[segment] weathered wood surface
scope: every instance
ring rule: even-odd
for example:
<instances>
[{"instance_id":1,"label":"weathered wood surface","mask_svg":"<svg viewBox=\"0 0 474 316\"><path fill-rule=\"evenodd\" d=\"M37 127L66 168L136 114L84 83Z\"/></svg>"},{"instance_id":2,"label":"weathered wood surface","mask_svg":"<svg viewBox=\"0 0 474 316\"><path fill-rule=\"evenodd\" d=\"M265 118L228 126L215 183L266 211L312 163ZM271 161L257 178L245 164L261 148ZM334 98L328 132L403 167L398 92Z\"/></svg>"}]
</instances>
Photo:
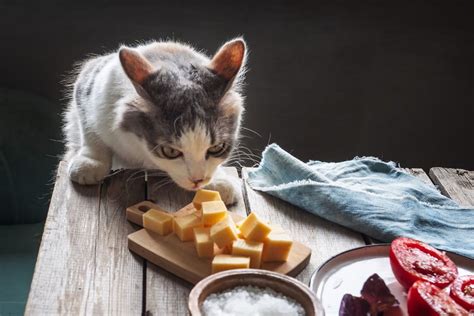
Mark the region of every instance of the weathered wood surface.
<instances>
[{"instance_id":1,"label":"weathered wood surface","mask_svg":"<svg viewBox=\"0 0 474 316\"><path fill-rule=\"evenodd\" d=\"M149 315L154 315L158 316L165 315L187 315L187 301L192 285L178 278L149 262L147 262L146 277L146 310ZM188 204L192 199L194 194L183 190L172 184L162 186L161 181L165 181L161 178L148 178L148 197L165 210L171 211L175 211ZM239 192L238 204L228 209L246 217L246 210L242 194ZM236 181L240 181L235 168L226 168L226 172L232 175Z\"/></svg>"},{"instance_id":2,"label":"weathered wood surface","mask_svg":"<svg viewBox=\"0 0 474 316\"><path fill-rule=\"evenodd\" d=\"M71 183L67 177L65 163L61 163L59 169L42 240L25 314L30 315L138 315L146 312L150 315L187 315L187 300L191 285L134 255L127 248L127 235L139 228L125 220L125 208L148 197L166 210L177 210L191 201L193 193L183 191L173 184L163 185L162 179L151 178L146 184L142 174L134 174L130 171L118 173L97 186L81 186ZM307 283L311 274L320 263L339 252L365 244L361 235L326 221L270 196L253 190L244 184L245 205L243 195L239 195L239 203L230 210L244 216L252 209L268 220L287 227L295 239L311 247L313 252L310 264L297 278ZM430 176L442 193L464 206L474 206L474 172L457 169L431 168ZM423 170L406 168L406 171L428 183L432 182ZM235 169L230 168L226 171L237 176ZM244 168L243 173L244 178L249 170Z\"/></svg>"},{"instance_id":3,"label":"weathered wood surface","mask_svg":"<svg viewBox=\"0 0 474 316\"><path fill-rule=\"evenodd\" d=\"M296 240L306 245L312 249L311 261L308 265L297 278L304 283L308 284L311 275L320 264L336 254L346 250L365 245L364 239L360 233L354 232L304 211L290 204L262 192L255 191L244 181L246 199L247 199L249 211L253 211L269 222L281 225L287 229L292 237ZM245 167L242 171L243 180L247 178L249 169Z\"/></svg>"},{"instance_id":4,"label":"weathered wood surface","mask_svg":"<svg viewBox=\"0 0 474 316\"><path fill-rule=\"evenodd\" d=\"M102 185L92 186L82 186L71 183L66 174L66 163L60 165L40 248L25 313L27 315L129 315L141 313L143 266L143 259L130 254L126 245L127 235L136 229L125 220L124 207L144 199L144 184L139 181L125 181L131 172L122 172L106 180Z\"/></svg>"},{"instance_id":5,"label":"weathered wood surface","mask_svg":"<svg viewBox=\"0 0 474 316\"><path fill-rule=\"evenodd\" d=\"M460 205L466 207L470 207L474 206L474 171L469 171L461 169L455 169L436 167L430 169L429 175L442 193L455 201Z\"/></svg>"}]
</instances>

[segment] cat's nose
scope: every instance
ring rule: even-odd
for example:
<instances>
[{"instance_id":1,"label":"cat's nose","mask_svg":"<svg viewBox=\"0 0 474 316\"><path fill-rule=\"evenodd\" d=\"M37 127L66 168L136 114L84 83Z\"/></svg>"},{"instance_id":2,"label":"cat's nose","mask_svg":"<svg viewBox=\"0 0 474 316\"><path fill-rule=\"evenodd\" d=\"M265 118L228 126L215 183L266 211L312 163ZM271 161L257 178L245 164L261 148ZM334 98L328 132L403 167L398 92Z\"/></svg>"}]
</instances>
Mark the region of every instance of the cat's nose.
<instances>
[{"instance_id":1,"label":"cat's nose","mask_svg":"<svg viewBox=\"0 0 474 316\"><path fill-rule=\"evenodd\" d=\"M192 182L196 185L197 185L203 182L205 180L201 178L198 179L192 178L189 180Z\"/></svg>"}]
</instances>

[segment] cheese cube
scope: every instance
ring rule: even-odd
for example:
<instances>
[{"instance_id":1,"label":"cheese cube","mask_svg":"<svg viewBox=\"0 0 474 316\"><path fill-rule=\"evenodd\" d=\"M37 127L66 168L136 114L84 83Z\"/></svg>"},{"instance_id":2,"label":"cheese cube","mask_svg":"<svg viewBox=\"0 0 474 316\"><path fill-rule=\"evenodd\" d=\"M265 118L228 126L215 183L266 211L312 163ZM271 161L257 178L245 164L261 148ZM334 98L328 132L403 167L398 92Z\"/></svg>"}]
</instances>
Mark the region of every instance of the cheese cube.
<instances>
[{"instance_id":1,"label":"cheese cube","mask_svg":"<svg viewBox=\"0 0 474 316\"><path fill-rule=\"evenodd\" d=\"M235 224L230 216L226 216L225 219L212 226L210 230L210 234L212 239L216 244L220 248L222 248L233 243L233 241L238 239L237 232L237 228L236 230Z\"/></svg>"},{"instance_id":2,"label":"cheese cube","mask_svg":"<svg viewBox=\"0 0 474 316\"><path fill-rule=\"evenodd\" d=\"M239 228L245 220L245 218L241 220L236 223L236 227Z\"/></svg>"},{"instance_id":3,"label":"cheese cube","mask_svg":"<svg viewBox=\"0 0 474 316\"><path fill-rule=\"evenodd\" d=\"M262 256L262 262L279 261L287 261L289 253L290 253L293 242L291 238L285 233L275 233L273 232L268 235L264 241L264 244Z\"/></svg>"},{"instance_id":4,"label":"cheese cube","mask_svg":"<svg viewBox=\"0 0 474 316\"><path fill-rule=\"evenodd\" d=\"M196 249L199 257L202 258L210 258L214 256L214 243L210 237L210 228L198 227L193 229L194 233L194 237Z\"/></svg>"},{"instance_id":5,"label":"cheese cube","mask_svg":"<svg viewBox=\"0 0 474 316\"><path fill-rule=\"evenodd\" d=\"M199 216L200 216L200 211L196 209L192 203L191 203L173 213L170 213L175 217L181 217L186 216L191 214L195 214Z\"/></svg>"},{"instance_id":6,"label":"cheese cube","mask_svg":"<svg viewBox=\"0 0 474 316\"><path fill-rule=\"evenodd\" d=\"M240 239L233 242L232 251L232 255L250 257L250 268L260 268L261 258L264 244L261 242L257 242Z\"/></svg>"},{"instance_id":7,"label":"cheese cube","mask_svg":"<svg viewBox=\"0 0 474 316\"><path fill-rule=\"evenodd\" d=\"M201 226L201 221L199 217L195 214L192 214L180 217L175 217L173 223L173 229L175 233L181 241L192 241L194 238L193 228Z\"/></svg>"},{"instance_id":8,"label":"cheese cube","mask_svg":"<svg viewBox=\"0 0 474 316\"><path fill-rule=\"evenodd\" d=\"M201 217L203 226L211 226L215 224L224 219L227 215L227 209L225 205L222 201L209 201L205 202L202 202Z\"/></svg>"},{"instance_id":9,"label":"cheese cube","mask_svg":"<svg viewBox=\"0 0 474 316\"><path fill-rule=\"evenodd\" d=\"M222 271L228 270L235 269L249 268L250 260L250 258L246 257L227 255L218 255L216 256L215 256L212 262L212 273L216 273Z\"/></svg>"},{"instance_id":10,"label":"cheese cube","mask_svg":"<svg viewBox=\"0 0 474 316\"><path fill-rule=\"evenodd\" d=\"M173 216L170 214L163 211L155 210L156 209L151 209L143 214L143 227L148 230L155 232L163 236L167 235L173 231Z\"/></svg>"},{"instance_id":11,"label":"cheese cube","mask_svg":"<svg viewBox=\"0 0 474 316\"><path fill-rule=\"evenodd\" d=\"M221 199L220 195L218 191L206 190L198 190L195 195L193 201L192 201L196 209L200 209L201 207L202 202L211 201L220 201Z\"/></svg>"},{"instance_id":12,"label":"cheese cube","mask_svg":"<svg viewBox=\"0 0 474 316\"><path fill-rule=\"evenodd\" d=\"M271 231L271 227L260 219L255 213L251 213L239 227L242 234L246 239L256 241L263 241L268 235Z\"/></svg>"}]
</instances>

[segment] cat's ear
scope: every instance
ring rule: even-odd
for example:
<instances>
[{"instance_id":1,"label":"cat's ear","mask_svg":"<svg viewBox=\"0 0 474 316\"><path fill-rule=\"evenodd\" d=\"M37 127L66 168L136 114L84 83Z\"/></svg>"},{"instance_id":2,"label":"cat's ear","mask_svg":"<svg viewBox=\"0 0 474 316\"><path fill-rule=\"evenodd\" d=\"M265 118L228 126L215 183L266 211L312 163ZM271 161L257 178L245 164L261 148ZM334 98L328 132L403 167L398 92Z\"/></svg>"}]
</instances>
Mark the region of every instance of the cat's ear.
<instances>
[{"instance_id":1,"label":"cat's ear","mask_svg":"<svg viewBox=\"0 0 474 316\"><path fill-rule=\"evenodd\" d=\"M147 61L139 52L133 49L122 47L119 51L119 56L122 67L127 75L134 85L138 93L143 97L148 97L148 95L143 87L145 80L154 72L154 68L152 64Z\"/></svg>"},{"instance_id":2,"label":"cat's ear","mask_svg":"<svg viewBox=\"0 0 474 316\"><path fill-rule=\"evenodd\" d=\"M217 52L212 59L209 68L215 73L228 81L232 81L237 75L243 66L245 62L246 54L246 44L244 40L240 38L229 41L224 44Z\"/></svg>"}]
</instances>

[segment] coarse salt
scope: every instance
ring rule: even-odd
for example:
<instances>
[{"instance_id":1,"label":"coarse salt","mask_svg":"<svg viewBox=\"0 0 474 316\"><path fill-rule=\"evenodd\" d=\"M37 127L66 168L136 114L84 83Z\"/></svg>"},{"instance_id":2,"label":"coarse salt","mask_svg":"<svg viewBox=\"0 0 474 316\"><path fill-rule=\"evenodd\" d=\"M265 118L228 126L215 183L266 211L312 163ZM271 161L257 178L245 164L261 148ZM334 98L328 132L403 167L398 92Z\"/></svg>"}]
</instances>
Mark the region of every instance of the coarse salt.
<instances>
[{"instance_id":1,"label":"coarse salt","mask_svg":"<svg viewBox=\"0 0 474 316\"><path fill-rule=\"evenodd\" d=\"M306 314L301 304L286 296L269 288L263 288L252 286L238 286L222 292L210 294L204 301L202 305L201 312L206 316L279 316L302 316Z\"/></svg>"}]
</instances>

